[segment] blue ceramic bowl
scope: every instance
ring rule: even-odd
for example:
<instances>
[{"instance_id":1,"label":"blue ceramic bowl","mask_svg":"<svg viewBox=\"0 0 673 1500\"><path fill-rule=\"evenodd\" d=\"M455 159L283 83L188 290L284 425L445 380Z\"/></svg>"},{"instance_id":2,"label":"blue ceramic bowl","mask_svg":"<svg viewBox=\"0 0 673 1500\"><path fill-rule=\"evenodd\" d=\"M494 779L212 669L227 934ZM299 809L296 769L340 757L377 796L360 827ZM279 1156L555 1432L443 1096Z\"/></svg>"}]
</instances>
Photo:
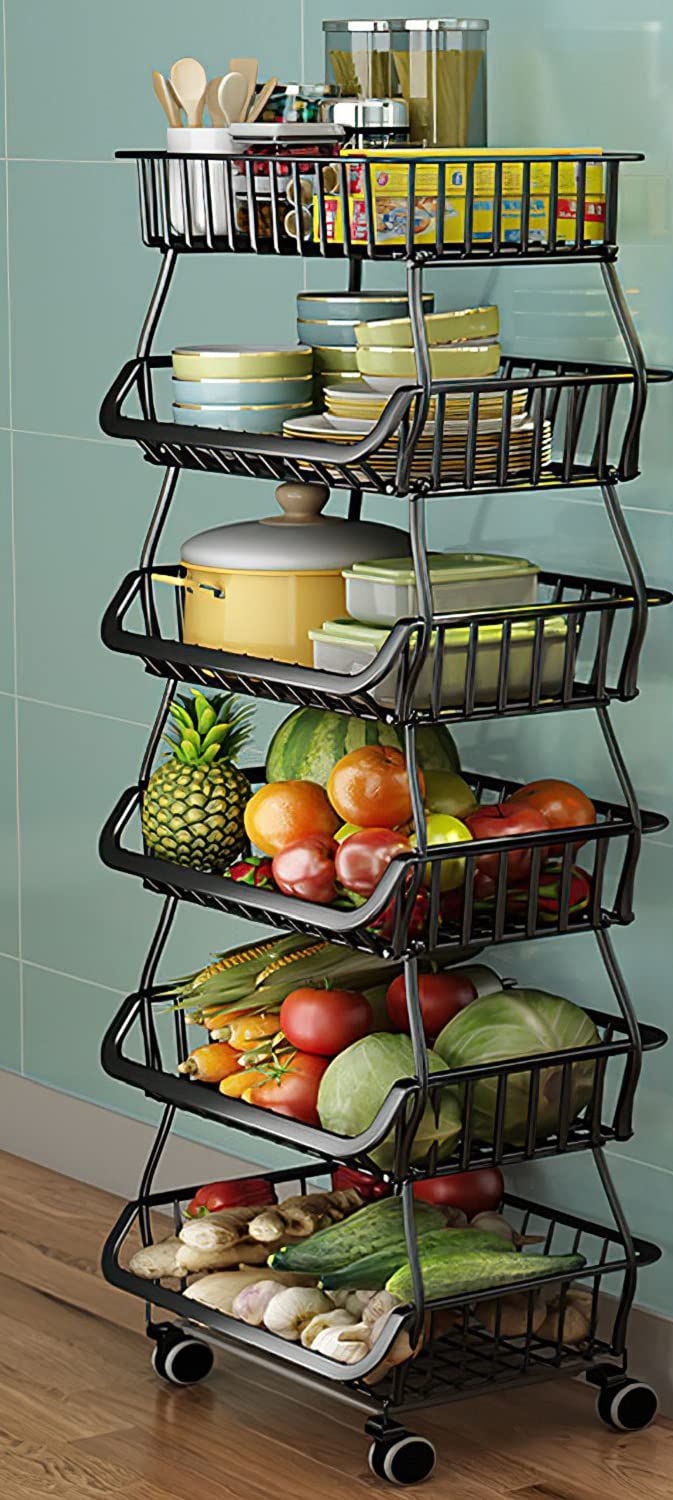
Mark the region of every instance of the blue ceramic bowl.
<instances>
[{"instance_id":1,"label":"blue ceramic bowl","mask_svg":"<svg viewBox=\"0 0 673 1500\"><path fill-rule=\"evenodd\" d=\"M237 431L274 433L282 431L283 423L291 418L308 415L312 409L312 399L302 403L266 405L202 405L198 406L173 404L174 421L179 424L210 428L225 428Z\"/></svg>"},{"instance_id":2,"label":"blue ceramic bowl","mask_svg":"<svg viewBox=\"0 0 673 1500\"><path fill-rule=\"evenodd\" d=\"M297 295L297 316L300 324L305 321L311 324L314 320L353 323L377 319L386 319L409 316L407 295L403 292L369 291L325 293L305 290ZM434 308L434 296L430 292L423 296L424 312L431 312ZM327 343L326 339L317 339L310 342Z\"/></svg>"},{"instance_id":3,"label":"blue ceramic bowl","mask_svg":"<svg viewBox=\"0 0 673 1500\"><path fill-rule=\"evenodd\" d=\"M184 380L173 377L173 400L179 404L240 406L286 404L300 404L311 400L313 375L309 373L305 376L291 377L265 377L258 379L222 379Z\"/></svg>"}]
</instances>

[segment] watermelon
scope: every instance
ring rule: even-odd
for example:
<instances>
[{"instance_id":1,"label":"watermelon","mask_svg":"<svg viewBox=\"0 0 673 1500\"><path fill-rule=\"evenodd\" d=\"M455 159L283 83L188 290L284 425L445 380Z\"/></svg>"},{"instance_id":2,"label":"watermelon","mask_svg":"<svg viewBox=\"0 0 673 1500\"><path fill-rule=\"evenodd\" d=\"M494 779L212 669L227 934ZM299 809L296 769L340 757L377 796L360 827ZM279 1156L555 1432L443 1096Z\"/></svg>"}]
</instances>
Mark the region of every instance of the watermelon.
<instances>
[{"instance_id":1,"label":"watermelon","mask_svg":"<svg viewBox=\"0 0 673 1500\"><path fill-rule=\"evenodd\" d=\"M320 709L298 708L280 725L270 743L266 763L267 782L286 780L311 780L325 787L334 766L345 754L364 745L381 744L404 749L403 732L394 726ZM460 771L460 764L457 749L448 729L443 725L419 727L415 733L419 765L425 770Z\"/></svg>"}]
</instances>

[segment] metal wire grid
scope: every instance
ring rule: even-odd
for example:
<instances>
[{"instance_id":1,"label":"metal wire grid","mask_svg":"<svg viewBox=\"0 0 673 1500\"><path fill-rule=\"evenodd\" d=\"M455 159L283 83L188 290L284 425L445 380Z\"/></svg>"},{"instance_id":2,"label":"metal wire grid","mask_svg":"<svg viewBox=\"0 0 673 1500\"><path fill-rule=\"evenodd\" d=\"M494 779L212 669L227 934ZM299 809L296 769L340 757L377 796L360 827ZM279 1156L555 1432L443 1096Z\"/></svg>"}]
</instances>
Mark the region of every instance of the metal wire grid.
<instances>
[{"instance_id":1,"label":"metal wire grid","mask_svg":"<svg viewBox=\"0 0 673 1500\"><path fill-rule=\"evenodd\" d=\"M425 494L434 496L594 484L633 478L638 472L638 440L641 414L635 405L635 373L629 366L505 356L497 376L479 379L432 380L431 395L436 404L434 420L421 445L426 421L416 424L424 387L411 381L391 395L379 420L366 437L350 442L330 442L184 425L157 419L156 372L170 368L170 356L146 356L126 362L102 403L100 419L103 430L111 436L137 441L150 463L276 481L321 482L332 488L359 489L388 495ZM497 450L483 446L487 441L479 429L481 403L502 396L502 414ZM469 398L464 447L456 451L447 426L447 402L458 396ZM524 392L529 436L527 448L521 450L515 403ZM131 396L138 395L142 416L126 415L125 406ZM631 398L630 409L615 411L621 390ZM669 380L669 371L650 370L648 380Z\"/></svg>"},{"instance_id":2,"label":"metal wire grid","mask_svg":"<svg viewBox=\"0 0 673 1500\"><path fill-rule=\"evenodd\" d=\"M455 722L595 706L612 698L629 699L637 692L638 653L634 614L627 637L611 650L616 619L635 608L634 592L627 584L544 571L539 578L539 603L519 612L516 608L434 615L428 665L410 706L410 716L416 723ZM177 639L160 626L161 598L167 591L149 568L127 575L105 614L101 631L107 648L140 657L150 673L177 681L188 681L207 689L224 688L291 705L336 710L398 724L403 717L409 679L423 621L409 619L392 626L385 644L368 667L351 676L184 644L182 590L176 589ZM484 647L483 626L499 627L494 685L485 690L479 683L478 666ZM516 685L512 652L520 628L532 633L525 651L531 669L526 689ZM447 668L445 658L457 631L462 632L461 668ZM125 622L138 600L144 615L144 632L130 630ZM650 606L671 602L671 594L650 589L646 600ZM185 577L181 565L168 565L159 569L161 577ZM553 621L565 627L563 643L548 631ZM558 666L551 668L550 650L553 641Z\"/></svg>"},{"instance_id":3,"label":"metal wire grid","mask_svg":"<svg viewBox=\"0 0 673 1500\"><path fill-rule=\"evenodd\" d=\"M433 265L487 262L613 259L617 246L618 177L621 162L642 160L640 153L602 153L595 157L518 152L466 161L464 154L424 155L421 163L402 155L333 157L308 150L289 158L270 147L253 155L215 154L200 157L156 151L122 151L117 155L137 162L142 237L146 245L161 249L344 258L424 260ZM377 212L378 175L401 165L406 168L406 191L397 191L398 220L405 229L393 239ZM455 238L446 232L456 217L446 213L458 164L465 190L457 201L463 210L463 233ZM421 241L415 218L419 201L434 208L435 236ZM576 188L572 194L559 190L561 168L573 168ZM587 168L600 168L601 192L587 191ZM307 214L301 212L302 186L308 180L313 201ZM518 208L518 228L507 224L505 208L513 199ZM429 198L421 175L435 172L437 180ZM514 191L507 177L521 165L521 186ZM535 189L547 168L549 173L548 194ZM486 196L479 185L490 171L493 185ZM491 213L490 229L480 226L479 216ZM559 210L567 222L567 231L558 232Z\"/></svg>"}]
</instances>

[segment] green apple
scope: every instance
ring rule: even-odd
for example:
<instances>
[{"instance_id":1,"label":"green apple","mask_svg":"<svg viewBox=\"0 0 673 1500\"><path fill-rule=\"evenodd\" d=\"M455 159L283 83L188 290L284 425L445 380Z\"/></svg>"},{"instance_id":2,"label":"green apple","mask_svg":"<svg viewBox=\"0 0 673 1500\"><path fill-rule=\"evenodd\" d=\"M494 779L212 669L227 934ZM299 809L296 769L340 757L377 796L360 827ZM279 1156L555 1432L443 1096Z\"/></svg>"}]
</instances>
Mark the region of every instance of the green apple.
<instances>
[{"instance_id":1,"label":"green apple","mask_svg":"<svg viewBox=\"0 0 673 1500\"><path fill-rule=\"evenodd\" d=\"M464 818L477 809L478 803L470 787L461 776L454 772L439 770L430 770L424 772L426 788L424 802L429 814L445 814L458 819Z\"/></svg>"},{"instance_id":2,"label":"green apple","mask_svg":"<svg viewBox=\"0 0 673 1500\"><path fill-rule=\"evenodd\" d=\"M472 841L472 833L458 818L444 814L430 814L427 818L427 847L464 841ZM452 859L441 862L440 888L443 892L456 888L464 883L465 875L465 859ZM426 865L424 876L424 886L430 886L434 861ZM411 835L412 844L416 843L415 835Z\"/></svg>"}]
</instances>

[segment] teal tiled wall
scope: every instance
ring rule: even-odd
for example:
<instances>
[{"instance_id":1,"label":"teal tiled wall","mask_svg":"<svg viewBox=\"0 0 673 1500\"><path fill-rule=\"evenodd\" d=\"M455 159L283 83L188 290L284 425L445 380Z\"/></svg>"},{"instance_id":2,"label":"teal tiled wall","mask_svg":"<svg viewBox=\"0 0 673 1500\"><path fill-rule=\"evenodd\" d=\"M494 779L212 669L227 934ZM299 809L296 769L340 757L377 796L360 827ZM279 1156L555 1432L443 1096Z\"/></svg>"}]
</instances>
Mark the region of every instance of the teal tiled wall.
<instances>
[{"instance_id":1,"label":"teal tiled wall","mask_svg":"<svg viewBox=\"0 0 673 1500\"><path fill-rule=\"evenodd\" d=\"M252 0L239 7L218 0L116 0L3 0L5 57L0 66L8 97L0 107L0 613L0 1062L54 1087L144 1119L155 1118L154 1106L101 1074L98 1039L121 995L134 984L160 904L132 881L101 868L95 851L99 826L121 787L133 779L158 693L134 662L104 653L97 634L102 607L137 556L159 478L132 447L104 441L96 424L99 401L114 372L131 353L156 270L155 259L139 244L133 170L111 160L115 148L161 144L161 118L151 91L150 72L189 52L201 57L211 73L225 70L228 55L259 53L262 74L319 79L323 64L322 16L387 14L387 7L334 0ZM652 0L645 20L624 0L490 0L490 134L493 144L577 144L645 150L648 161L623 173L621 274L651 363L673 363L672 205L673 201L673 15L669 0ZM598 275L588 268L432 274L438 307L498 299L509 350L613 359L622 353ZM522 552L542 562L607 575L622 569L596 492L438 503L432 510L433 542ZM293 337L294 296L304 277L299 263L197 258L181 267L163 327L163 343ZM574 776L597 795L614 791L593 717L580 715L462 730L460 742L465 762L487 769ZM646 1060L633 1140L609 1154L633 1227L673 1248L670 1061L661 1052ZM672 610L651 621L638 703L617 708L613 716L643 804L673 814ZM638 876L636 925L615 935L619 956L642 1018L667 1026L670 1008L673 837L668 833L647 843ZM671 390L652 393L641 478L623 491L627 516L651 582L670 583L673 551ZM611 1001L594 943L587 937L501 950L500 968L600 1007ZM165 557L173 555L183 537L216 521L269 510L269 486L185 474L165 537ZM212 951L255 934L249 925L188 908L167 951L166 973L184 972ZM575 1160L534 1169L534 1191L595 1211L590 1163ZM673 1313L669 1259L643 1276L639 1296L644 1304ZM183 1133L236 1152L243 1139L185 1119ZM312 286L341 284L342 271L312 264L306 272ZM274 710L260 708L258 748L262 749ZM405 13L428 13L422 0ZM372 516L391 507L372 502Z\"/></svg>"}]
</instances>

